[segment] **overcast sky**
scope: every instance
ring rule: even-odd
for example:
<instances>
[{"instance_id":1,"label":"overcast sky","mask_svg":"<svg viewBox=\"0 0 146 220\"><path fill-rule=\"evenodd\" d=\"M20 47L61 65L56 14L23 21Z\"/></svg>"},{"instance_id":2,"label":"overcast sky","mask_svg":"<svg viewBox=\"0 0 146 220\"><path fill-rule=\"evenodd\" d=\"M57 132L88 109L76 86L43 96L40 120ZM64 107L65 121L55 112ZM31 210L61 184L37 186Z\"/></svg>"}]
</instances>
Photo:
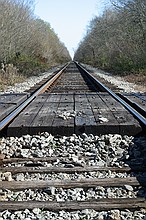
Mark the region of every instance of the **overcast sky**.
<instances>
[{"instance_id":1,"label":"overcast sky","mask_svg":"<svg viewBox=\"0 0 146 220\"><path fill-rule=\"evenodd\" d=\"M51 26L57 34L60 39L65 45L69 51L70 55L73 57L74 52L77 48L79 43L82 39L86 32L87 26L89 25L89 21L96 15L100 14L104 7L103 0L36 0L35 13L38 16L45 21L49 22Z\"/></svg>"}]
</instances>

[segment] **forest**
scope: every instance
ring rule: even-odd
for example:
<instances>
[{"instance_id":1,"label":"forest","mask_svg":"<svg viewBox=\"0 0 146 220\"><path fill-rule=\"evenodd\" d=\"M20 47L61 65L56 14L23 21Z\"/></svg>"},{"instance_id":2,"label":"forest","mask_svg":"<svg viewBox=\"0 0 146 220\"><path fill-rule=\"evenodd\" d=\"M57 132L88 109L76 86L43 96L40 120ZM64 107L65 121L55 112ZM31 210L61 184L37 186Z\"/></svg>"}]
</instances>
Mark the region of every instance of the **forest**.
<instances>
[{"instance_id":1,"label":"forest","mask_svg":"<svg viewBox=\"0 0 146 220\"><path fill-rule=\"evenodd\" d=\"M146 82L146 0L108 0L111 1L111 6L105 9L103 13L99 16L94 17L91 21L84 37L81 41L74 55L74 60L91 65L115 74L126 75L130 74L142 76L143 83ZM71 60L70 54L64 44L60 40L49 23L42 20L35 15L34 12L36 0L0 0L0 89L3 89L3 84L13 84L16 82L24 80L24 78L42 72L55 65L61 64Z\"/></svg>"},{"instance_id":2,"label":"forest","mask_svg":"<svg viewBox=\"0 0 146 220\"><path fill-rule=\"evenodd\" d=\"M111 7L107 8L102 15L94 17L91 21L89 25L85 36L80 43L78 48L75 53L74 59L80 62L89 64L94 66L111 72L115 74L125 75L130 73L135 74L141 74L146 76L146 0L114 0Z\"/></svg>"},{"instance_id":3,"label":"forest","mask_svg":"<svg viewBox=\"0 0 146 220\"><path fill-rule=\"evenodd\" d=\"M7 81L12 84L12 81L29 75L36 74L43 71L47 70L51 66L66 62L71 59L68 51L64 44L60 40L59 38L50 25L50 24L42 20L34 15L35 0L0 0L0 66L0 84L5 80L5 84ZM14 76L19 73L19 77Z\"/></svg>"}]
</instances>

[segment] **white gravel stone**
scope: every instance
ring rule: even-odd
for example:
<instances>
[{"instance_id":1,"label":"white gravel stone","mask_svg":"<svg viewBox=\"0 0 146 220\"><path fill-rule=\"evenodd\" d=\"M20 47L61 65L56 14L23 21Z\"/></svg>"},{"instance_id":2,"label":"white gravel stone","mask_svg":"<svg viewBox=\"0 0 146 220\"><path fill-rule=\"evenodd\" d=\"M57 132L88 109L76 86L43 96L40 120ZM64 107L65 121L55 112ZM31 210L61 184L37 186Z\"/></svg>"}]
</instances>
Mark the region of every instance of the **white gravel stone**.
<instances>
[{"instance_id":1,"label":"white gravel stone","mask_svg":"<svg viewBox=\"0 0 146 220\"><path fill-rule=\"evenodd\" d=\"M5 173L0 172L0 181L12 181L13 180L11 172L3 172Z\"/></svg>"},{"instance_id":2,"label":"white gravel stone","mask_svg":"<svg viewBox=\"0 0 146 220\"><path fill-rule=\"evenodd\" d=\"M116 210L107 211L97 212L94 210L84 209L86 210L80 211L69 212L65 211L59 211L58 213L49 211L46 211L40 210L40 213L38 214L33 213L33 210L21 211L10 212L8 211L0 212L0 216L1 220L7 219L28 220L32 219L43 220L49 220L47 219L54 220L62 219L65 220L79 220L83 219L92 220L135 220L141 220L145 219L145 217L146 211L141 209L140 211L133 211L126 210L122 211Z\"/></svg>"},{"instance_id":3,"label":"white gravel stone","mask_svg":"<svg viewBox=\"0 0 146 220\"><path fill-rule=\"evenodd\" d=\"M124 160L129 158L137 160L143 156L141 152L144 148L144 144L146 144L146 138L144 137L135 138L131 136L132 137L117 135L119 134L111 135L112 134L107 135L95 136L91 135L83 134L79 136L73 135L69 137L60 137L56 138L46 132L40 135L34 135L32 136L28 135L18 138L14 138L10 137L6 138L2 138L0 141L1 152L0 153L4 154L5 158L15 157L19 157L21 156L25 158L29 157L38 156L36 157L51 156L68 157L65 163L59 160L53 164L57 166L82 166L87 165L110 166L118 166L116 167L126 166ZM86 160L85 161L85 157L90 159Z\"/></svg>"},{"instance_id":4,"label":"white gravel stone","mask_svg":"<svg viewBox=\"0 0 146 220\"><path fill-rule=\"evenodd\" d=\"M41 210L39 208L35 208L31 211L35 214L38 215L39 214Z\"/></svg>"},{"instance_id":5,"label":"white gravel stone","mask_svg":"<svg viewBox=\"0 0 146 220\"><path fill-rule=\"evenodd\" d=\"M133 187L129 185L125 185L125 188L129 191L133 191Z\"/></svg>"},{"instance_id":6,"label":"white gravel stone","mask_svg":"<svg viewBox=\"0 0 146 220\"><path fill-rule=\"evenodd\" d=\"M68 201L81 201L93 199L110 198L134 198L138 195L139 189L138 187L135 187L133 191L125 189L122 187L110 187L112 188L106 187L99 187L101 186L94 188L83 189L85 188L76 188L66 189L50 187L46 189L38 190L33 190L29 189L21 191L17 191L17 192L9 190L3 190L3 193L5 193L5 201L28 201L32 200L45 201L55 201L59 202Z\"/></svg>"},{"instance_id":7,"label":"white gravel stone","mask_svg":"<svg viewBox=\"0 0 146 220\"><path fill-rule=\"evenodd\" d=\"M123 91L124 92L129 93L133 93L131 92L137 93L142 92L140 93L146 92L146 88L143 86L137 85L133 83L126 82L122 77L114 75L111 74L96 68L94 68L88 65L83 65L86 67L91 70L93 70L96 75L102 78L103 78L112 84L113 84Z\"/></svg>"},{"instance_id":8,"label":"white gravel stone","mask_svg":"<svg viewBox=\"0 0 146 220\"><path fill-rule=\"evenodd\" d=\"M108 134L99 136L83 134L79 136L77 135L58 137L54 137L46 132L39 135L26 135L19 138L9 137L0 139L0 145L1 153L5 155L5 158L14 157L19 157L23 155L23 157L32 157L37 155L37 157L58 156L58 160L55 162L38 162L41 166L48 167L58 166L67 167L71 167L88 165L109 166L118 166L116 167L126 166L126 162L124 161L129 155L130 161L141 162L143 154L141 152L145 149L146 137L137 137L137 138L125 136ZM134 198L138 195L142 196L146 196L145 190L137 187L133 187L129 185L120 188L114 187L101 187L91 188L84 190L83 188L65 189L52 187L42 190L26 190L15 192L8 190L0 192L0 196L2 196L4 201L12 200L13 201L33 200L46 201L74 201L72 200L83 201L86 199L115 198ZM39 209L35 209L31 211L27 210L20 212L0 212L0 218L5 219L80 219L108 219L118 220L118 218L122 220L128 219L132 220L139 219L144 219L145 214L145 210L134 212L125 210L125 211L114 210L107 212L97 212L94 210L87 210L72 212L66 212L62 211L57 213L46 211ZM118 173L110 171L103 172L87 172L79 174L78 173L70 174L63 173L41 174L37 173L31 174L26 173L24 174L16 174L11 176L12 179L17 181L28 180L50 180L57 179L62 180L69 179L98 178L103 178L108 177L113 178L117 177L125 178L131 175L126 173ZM13 164L4 165L7 166L16 166L15 162ZM0 180L1 181L6 180L3 176ZM24 165L26 166L31 163L28 162ZM142 176L146 176L145 172ZM23 166L21 163L19 166Z\"/></svg>"},{"instance_id":9,"label":"white gravel stone","mask_svg":"<svg viewBox=\"0 0 146 220\"><path fill-rule=\"evenodd\" d=\"M25 80L25 82L19 83L17 83L13 86L9 86L4 92L0 92L0 94L9 93L21 93L27 90L28 90L36 84L43 80L45 78L49 77L53 72L54 71L59 69L59 67L56 67L52 69L47 72L42 73L37 76L32 76Z\"/></svg>"}]
</instances>

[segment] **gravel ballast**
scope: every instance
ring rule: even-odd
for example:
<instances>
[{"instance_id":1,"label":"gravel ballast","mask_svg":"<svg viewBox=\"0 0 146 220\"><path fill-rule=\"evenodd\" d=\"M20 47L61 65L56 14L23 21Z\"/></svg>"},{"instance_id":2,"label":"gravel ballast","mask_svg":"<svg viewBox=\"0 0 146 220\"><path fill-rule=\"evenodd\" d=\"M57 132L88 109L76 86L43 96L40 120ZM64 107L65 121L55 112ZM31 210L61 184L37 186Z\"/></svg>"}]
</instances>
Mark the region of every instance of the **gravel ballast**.
<instances>
[{"instance_id":1,"label":"gravel ballast","mask_svg":"<svg viewBox=\"0 0 146 220\"><path fill-rule=\"evenodd\" d=\"M121 92L130 93L141 93L146 92L146 90L145 86L141 86L134 83L128 82L121 77L117 75L113 75L110 73L104 71L97 68L94 68L88 65L87 65L81 64L90 71L90 70L94 72L94 74L98 77L102 78L114 85L118 87L121 91Z\"/></svg>"},{"instance_id":2,"label":"gravel ballast","mask_svg":"<svg viewBox=\"0 0 146 220\"><path fill-rule=\"evenodd\" d=\"M123 136L116 134L99 135L101 136L83 134L79 136L75 135L67 137L66 136L54 137L46 132L39 135L26 135L19 138L17 137L0 138L0 154L4 155L5 159L19 157L25 158L42 157L58 157L57 161L53 162L40 162L41 167L74 167L78 166L82 167L86 166L113 167L127 167L129 163L142 165L145 159L143 154L146 144L146 137L142 136L141 137ZM28 201L32 200L53 201L61 202L68 201L82 201L86 199L115 198L135 198L138 196L146 197L146 191L140 187L133 187L129 185L126 185L122 187L99 187L86 189L80 188L74 188L66 189L51 187L46 189L36 190L27 189L22 191L0 190L0 201ZM126 209L122 211L119 210L103 211L98 212L94 210L90 210L86 209L81 211L76 211L72 212L64 211L55 212L42 210L43 209L35 208L32 210L27 209L20 211L15 211L15 212L7 210L0 212L0 220L16 220L14 219L27 220L35 219L40 220L87 220L139 220L146 219L146 210L144 209L133 211ZM4 173L0 172L0 181L20 181L43 180L63 180L68 179L72 180L88 178L125 178L140 175L146 176L146 173L137 174L133 173L121 173L114 172L110 171L105 171L89 172L68 174L64 173L58 173L42 174L36 173L32 174L26 173L13 174L9 172ZM144 91L142 87L137 89L137 85L125 82L119 77L114 77L110 74L94 69L94 72L99 76L107 80L120 88L124 92L142 92ZM51 75L52 71L42 74L38 77L34 76L30 78L25 82L8 88L4 93L21 93L33 86L44 78ZM15 167L24 166L24 164L10 163L3 166L8 167L12 166ZM59 157L64 159L59 159Z\"/></svg>"},{"instance_id":3,"label":"gravel ballast","mask_svg":"<svg viewBox=\"0 0 146 220\"><path fill-rule=\"evenodd\" d=\"M115 166L119 167L128 165L124 161L124 160L128 161L128 159L139 162L142 158L144 149L146 145L146 137L141 137L135 138L131 136L115 134L102 135L98 136L90 134L88 135L84 133L82 135L78 136L74 134L68 137L66 136L56 137L46 132L45 132L40 135L25 135L21 137L9 137L0 139L1 150L1 154L5 154L5 158L16 157L21 157L25 158L32 157L51 157L49 156L67 157L66 162L62 163L59 158L54 164L56 166L67 166L71 164L74 166L82 166L86 165L93 166L95 165L100 166ZM88 160L84 158L89 158Z\"/></svg>"},{"instance_id":4,"label":"gravel ballast","mask_svg":"<svg viewBox=\"0 0 146 220\"><path fill-rule=\"evenodd\" d=\"M146 138L142 137L122 136L118 134L111 134L98 136L90 134L88 135L84 133L82 135L78 136L74 134L71 136L60 136L56 137L46 132L42 133L43 134L33 136L27 135L20 137L13 137L1 138L0 143L1 152L6 158L17 157L29 158L34 157L58 157L57 161L53 162L41 162L43 167L59 167L90 166L96 165L100 167L112 166L115 167L126 167L129 161L136 163L143 160L143 151L146 145ZM65 189L52 187L48 187L47 189L34 190L28 189L22 191L2 190L0 191L1 201L28 201L33 200L65 202L66 201L83 201L87 199L114 198L135 198L139 195L145 198L146 194L144 189L140 187L133 187L129 185L126 185L122 187L98 187L85 189L83 188L75 188ZM146 212L145 208L138 211L122 210L124 211L116 210L98 212L94 210L87 210L70 212L66 211L54 212L41 210L41 209L36 208L32 210L15 211L15 212L6 210L0 213L0 220L5 219L23 219L27 220L34 219L64 219L68 220L73 219L80 220L84 219L101 220L135 220L135 219L139 220L144 219ZM5 174L4 173L0 175L1 181L7 180L7 181L52 180L58 180L71 179L71 180L87 178L104 178L108 177L111 178L120 177L125 178L128 176L135 176L135 174L119 173L108 171L101 172L97 171L98 172L87 172L79 174L78 173L70 174L61 173L57 174L53 173L51 174L35 174L21 173L13 175L10 172ZM9 167L11 165L6 163L5 167ZM17 166L14 162L12 166ZM58 158L64 158L64 160ZM19 166L23 166L21 163ZM146 174L143 173L144 177Z\"/></svg>"},{"instance_id":5,"label":"gravel ballast","mask_svg":"<svg viewBox=\"0 0 146 220\"><path fill-rule=\"evenodd\" d=\"M145 220L146 211L143 209L142 209L139 211L134 211L132 212L128 210L118 211L120 210L113 210L109 211L97 212L94 210L90 210L86 209L82 211L66 212L68 211L59 211L58 213L49 211L45 211L37 208L35 208L31 211L27 209L23 211L19 211L11 212L7 210L6 211L0 212L0 220L7 219L13 220L17 219L18 220L33 220L31 219L38 220Z\"/></svg>"},{"instance_id":6,"label":"gravel ballast","mask_svg":"<svg viewBox=\"0 0 146 220\"><path fill-rule=\"evenodd\" d=\"M17 83L13 86L8 86L7 89L6 88L4 92L2 92L0 90L0 94L11 93L22 93L26 91L27 90L28 90L36 84L42 81L43 79L48 77L52 75L54 71L60 70L58 69L61 67L55 67L50 70L46 72L42 73L40 73L40 74L36 76L32 76L28 78L23 82L21 83Z\"/></svg>"},{"instance_id":7,"label":"gravel ballast","mask_svg":"<svg viewBox=\"0 0 146 220\"><path fill-rule=\"evenodd\" d=\"M102 78L103 78L112 84L116 86L124 92L130 93L135 92L133 93L146 92L145 88L144 86L136 85L137 84L127 82L122 79L122 77L113 75L111 74L90 66L86 65L84 65L88 70L92 70L96 75ZM13 86L9 86L4 92L0 92L0 94L7 93L22 93L27 90L28 90L32 87L37 83L38 83L45 78L51 75L53 72L54 71L59 69L59 66L57 69L57 67L47 72L45 72L39 75L40 76L35 76L29 77L26 81L22 83L18 83Z\"/></svg>"}]
</instances>

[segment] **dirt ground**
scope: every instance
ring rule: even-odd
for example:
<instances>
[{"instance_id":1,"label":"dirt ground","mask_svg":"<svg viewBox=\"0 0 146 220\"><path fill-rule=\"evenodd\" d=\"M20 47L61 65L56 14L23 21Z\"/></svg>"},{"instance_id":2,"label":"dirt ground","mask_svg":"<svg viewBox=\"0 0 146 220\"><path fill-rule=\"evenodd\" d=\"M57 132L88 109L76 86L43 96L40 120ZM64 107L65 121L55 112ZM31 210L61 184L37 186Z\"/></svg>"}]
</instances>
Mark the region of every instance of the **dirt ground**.
<instances>
[{"instance_id":1,"label":"dirt ground","mask_svg":"<svg viewBox=\"0 0 146 220\"><path fill-rule=\"evenodd\" d=\"M129 82L137 84L137 85L146 86L146 73L144 74L130 74L126 76L123 77L124 80Z\"/></svg>"},{"instance_id":2,"label":"dirt ground","mask_svg":"<svg viewBox=\"0 0 146 220\"><path fill-rule=\"evenodd\" d=\"M144 74L130 74L126 76L122 77L124 81L131 82L129 83L134 83L136 85L135 88L140 91L143 92L145 92L146 94L146 73Z\"/></svg>"}]
</instances>

